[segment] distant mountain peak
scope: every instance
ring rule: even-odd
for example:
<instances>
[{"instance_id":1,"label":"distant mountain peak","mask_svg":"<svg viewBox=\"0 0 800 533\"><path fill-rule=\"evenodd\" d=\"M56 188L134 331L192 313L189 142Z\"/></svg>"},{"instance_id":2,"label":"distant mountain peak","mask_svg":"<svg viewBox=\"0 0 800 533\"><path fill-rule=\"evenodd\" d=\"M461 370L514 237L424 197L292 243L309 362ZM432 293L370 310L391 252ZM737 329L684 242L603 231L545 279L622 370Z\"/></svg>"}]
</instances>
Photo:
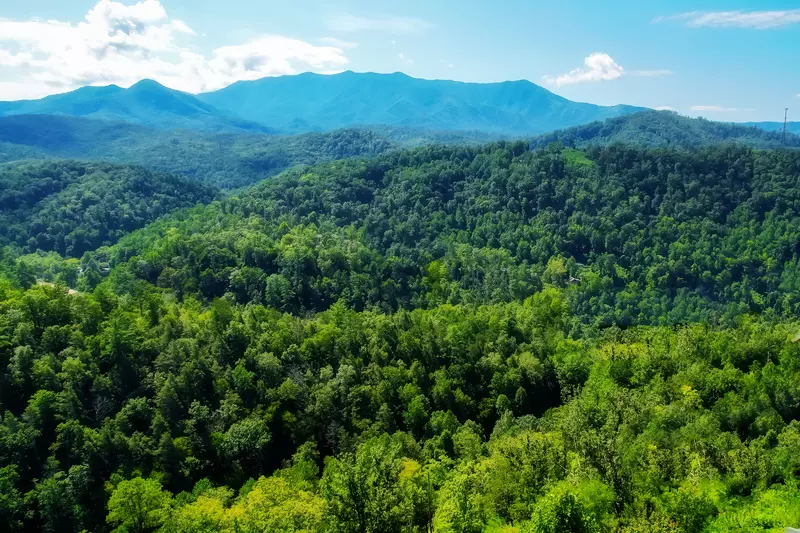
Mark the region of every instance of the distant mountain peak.
<instances>
[{"instance_id":1,"label":"distant mountain peak","mask_svg":"<svg viewBox=\"0 0 800 533\"><path fill-rule=\"evenodd\" d=\"M275 132L268 127L238 118L222 111L190 94L168 88L154 80L144 79L125 89L115 85L83 87L72 92L51 96L38 100L11 102L0 102L0 115L66 115L117 121L122 121L164 129L186 129L220 131L269 133Z\"/></svg>"},{"instance_id":2,"label":"distant mountain peak","mask_svg":"<svg viewBox=\"0 0 800 533\"><path fill-rule=\"evenodd\" d=\"M168 91L176 91L168 88L157 81L150 79L143 79L130 86L128 90L135 89L156 89Z\"/></svg>"},{"instance_id":3,"label":"distant mountain peak","mask_svg":"<svg viewBox=\"0 0 800 533\"><path fill-rule=\"evenodd\" d=\"M165 129L189 129L236 132L297 133L333 130L350 127L378 125L442 131L480 131L488 134L515 137L530 136L554 130L625 115L645 109L626 105L604 106L571 101L527 80L481 83L414 78L403 72L385 74L372 72L359 73L348 70L337 74L304 73L290 76L268 77L253 81L240 81L218 91L196 95L171 89L152 79L144 79L125 89L116 86L86 87L67 93L27 102L0 102L0 115L23 114L58 114L129 122Z\"/></svg>"},{"instance_id":4,"label":"distant mountain peak","mask_svg":"<svg viewBox=\"0 0 800 533\"><path fill-rule=\"evenodd\" d=\"M527 80L487 83L478 83L414 78L402 72L384 74L371 72L357 73L349 70L336 74L307 74L263 78L255 81L241 81L218 91L197 95L200 100L243 118L269 125L288 132L327 130L366 125L381 125L452 131L477 131L514 136L527 136L640 111L644 108L623 105L607 107L571 101ZM298 129L300 123L308 126Z\"/></svg>"}]
</instances>

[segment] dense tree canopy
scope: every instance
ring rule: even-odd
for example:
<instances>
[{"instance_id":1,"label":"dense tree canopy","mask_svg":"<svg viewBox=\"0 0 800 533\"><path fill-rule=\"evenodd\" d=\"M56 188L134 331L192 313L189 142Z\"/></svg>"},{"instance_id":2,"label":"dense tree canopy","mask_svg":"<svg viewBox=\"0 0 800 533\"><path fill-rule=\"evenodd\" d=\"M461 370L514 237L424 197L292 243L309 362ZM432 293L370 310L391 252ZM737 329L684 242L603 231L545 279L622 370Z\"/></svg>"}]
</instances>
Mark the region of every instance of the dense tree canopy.
<instances>
[{"instance_id":1,"label":"dense tree canopy","mask_svg":"<svg viewBox=\"0 0 800 533\"><path fill-rule=\"evenodd\" d=\"M208 301L229 292L238 303L255 302L294 312L322 311L341 298L352 308L390 310L450 303L494 303L525 299L547 283L568 287L574 315L586 324L621 325L727 319L752 311L791 316L798 311L798 254L800 151L761 152L739 147L708 148L692 152L617 146L580 152L555 146L531 152L520 142L475 148L430 147L387 155L372 161L342 161L290 172L262 183L242 195L166 219L128 237L102 258L139 279Z\"/></svg>"},{"instance_id":2,"label":"dense tree canopy","mask_svg":"<svg viewBox=\"0 0 800 533\"><path fill-rule=\"evenodd\" d=\"M646 111L621 117L596 122L544 134L533 140L536 146L545 146L552 142L559 142L572 147L585 147L589 145L607 145L617 143L627 143L642 146L682 148L686 149L723 143L735 143L761 149L776 149L784 146L782 128L766 129L759 123L742 124L718 122L700 118L693 119L670 111ZM800 148L800 136L790 133L785 137L785 147Z\"/></svg>"},{"instance_id":3,"label":"dense tree canopy","mask_svg":"<svg viewBox=\"0 0 800 533\"><path fill-rule=\"evenodd\" d=\"M342 303L306 320L253 304L242 306L220 298L204 309L195 300L178 303L169 295L150 288L134 299L114 295L106 281L91 294L68 295L62 287L41 286L22 291L3 284L0 295L1 419L0 427L0 514L10 532L25 527L48 531L123 528L119 531L448 531L695 531L764 530L798 521L800 464L800 346L790 341L799 325L746 320L730 330L707 327L611 329L596 337L570 338L564 291L550 286L523 302L488 306L449 305L388 315L348 310Z\"/></svg>"},{"instance_id":4,"label":"dense tree canopy","mask_svg":"<svg viewBox=\"0 0 800 533\"><path fill-rule=\"evenodd\" d=\"M0 165L0 244L13 244L28 251L54 251L67 256L78 257L101 246L113 244L122 236L175 209L209 201L216 196L214 189L185 179L136 167L68 161L25 162Z\"/></svg>"},{"instance_id":5,"label":"dense tree canopy","mask_svg":"<svg viewBox=\"0 0 800 533\"><path fill-rule=\"evenodd\" d=\"M0 531L182 532L469 533L770 531L800 524L800 349L799 336L800 151L759 151L735 145L686 151L617 145L581 151L555 144L531 151L527 142L504 142L480 146L436 146L295 168L230 197L173 175L102 163L50 162L9 164L0 171L0 235L12 245L0 248Z\"/></svg>"}]
</instances>

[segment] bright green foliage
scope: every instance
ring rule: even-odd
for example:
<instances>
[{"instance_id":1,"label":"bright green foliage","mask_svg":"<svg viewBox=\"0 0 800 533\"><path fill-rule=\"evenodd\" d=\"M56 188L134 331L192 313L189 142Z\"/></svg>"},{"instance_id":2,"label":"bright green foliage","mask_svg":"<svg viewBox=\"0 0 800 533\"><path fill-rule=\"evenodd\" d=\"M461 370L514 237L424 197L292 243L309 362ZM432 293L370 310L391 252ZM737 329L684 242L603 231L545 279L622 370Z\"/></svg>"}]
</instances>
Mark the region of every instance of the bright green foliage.
<instances>
[{"instance_id":1,"label":"bright green foliage","mask_svg":"<svg viewBox=\"0 0 800 533\"><path fill-rule=\"evenodd\" d=\"M574 318L594 326L729 321L746 312L790 317L800 309L798 286L800 204L795 197L795 178L800 170L800 151L754 151L739 147L718 147L689 152L614 146L582 153L592 164L575 164L576 152L555 146L531 152L524 143L504 143L475 148L430 147L386 155L370 162L340 161L286 173L235 197L160 221L127 237L98 259L123 271L127 285L131 277L207 301L229 294L239 303L255 302L295 313L320 312L341 300L350 308L387 311L451 304L473 304L521 301L551 285L564 288Z\"/></svg>"},{"instance_id":2,"label":"bright green foliage","mask_svg":"<svg viewBox=\"0 0 800 533\"><path fill-rule=\"evenodd\" d=\"M360 446L355 454L329 459L325 465L325 471L321 483L321 493L328 503L326 512L332 531L344 533L369 533L415 531L413 501L401 476L404 469L402 442L384 435L378 438L369 440Z\"/></svg>"},{"instance_id":3,"label":"bright green foliage","mask_svg":"<svg viewBox=\"0 0 800 533\"><path fill-rule=\"evenodd\" d=\"M755 152L740 148L715 148L693 153L620 147L576 152L555 146L530 153L520 142L476 148L429 148L389 155L368 163L348 160L295 171L241 194L167 216L107 246L66 261L37 249L22 257L7 247L0 255L0 509L3 531L324 532L678 532L762 530L796 525L800 466L800 350L795 281L800 210L793 198L800 157L793 152Z\"/></svg>"},{"instance_id":4,"label":"bright green foliage","mask_svg":"<svg viewBox=\"0 0 800 533\"><path fill-rule=\"evenodd\" d=\"M168 531L282 530L293 531L482 531L487 527L524 531L639 531L647 525L686 532L744 524L789 524L796 518L782 506L796 497L800 435L798 422L800 346L790 341L799 327L744 318L734 329L705 327L613 329L582 339L568 337L562 290L552 288L521 303L477 307L449 305L388 315L353 311L338 303L326 312L302 319L254 305L240 306L223 299L206 308L190 300L180 303L151 289L137 301L112 294L105 282L92 294L68 295L62 286L36 286L27 291L9 290L0 304L3 420L0 426L1 510L12 531L22 524L44 530L106 530L106 523L140 531L163 527ZM124 477L105 492L104 483L115 471ZM190 495L171 497L198 485ZM228 489L211 489L207 479Z\"/></svg>"},{"instance_id":5,"label":"bright green foliage","mask_svg":"<svg viewBox=\"0 0 800 533\"><path fill-rule=\"evenodd\" d=\"M152 530L163 524L167 517L171 498L168 493L162 490L160 483L153 479L143 479L138 477L130 480L121 481L114 489L108 501L109 512L106 520L112 524L118 524L135 533L140 533Z\"/></svg>"},{"instance_id":6,"label":"bright green foliage","mask_svg":"<svg viewBox=\"0 0 800 533\"><path fill-rule=\"evenodd\" d=\"M800 524L800 490L795 486L787 486L785 487L778 487L756 493L746 502L736 502L740 504L724 510L709 526L706 530L709 533L718 533L732 531L745 531L757 533L772 531L782 531L787 524L796 525Z\"/></svg>"},{"instance_id":7,"label":"bright green foliage","mask_svg":"<svg viewBox=\"0 0 800 533\"><path fill-rule=\"evenodd\" d=\"M523 532L538 533L590 533L603 531L602 520L604 516L610 514L611 506L614 497L605 486L595 487L588 483L584 483L575 488L575 481L558 483L537 502L530 523L524 525Z\"/></svg>"}]
</instances>

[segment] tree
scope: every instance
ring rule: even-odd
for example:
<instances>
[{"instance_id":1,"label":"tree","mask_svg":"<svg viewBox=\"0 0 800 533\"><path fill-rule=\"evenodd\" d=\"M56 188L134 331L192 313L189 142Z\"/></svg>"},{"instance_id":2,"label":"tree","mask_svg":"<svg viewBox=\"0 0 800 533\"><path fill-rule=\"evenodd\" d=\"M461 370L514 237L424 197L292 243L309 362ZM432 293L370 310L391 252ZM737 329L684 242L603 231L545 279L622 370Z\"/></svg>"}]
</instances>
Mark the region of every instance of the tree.
<instances>
[{"instance_id":1,"label":"tree","mask_svg":"<svg viewBox=\"0 0 800 533\"><path fill-rule=\"evenodd\" d=\"M136 533L142 533L156 529L164 523L171 500L170 494L163 490L160 483L154 479L145 479L139 477L129 480L120 481L112 493L108 503L109 512L107 516L107 523L121 525Z\"/></svg>"},{"instance_id":2,"label":"tree","mask_svg":"<svg viewBox=\"0 0 800 533\"><path fill-rule=\"evenodd\" d=\"M414 515L413 502L406 494L401 483L400 474L403 468L401 443L385 434L361 444L355 455L346 454L337 459L329 458L326 462L320 489L328 504L327 512L329 524L332 531L343 533L399 532L413 520Z\"/></svg>"},{"instance_id":3,"label":"tree","mask_svg":"<svg viewBox=\"0 0 800 533\"><path fill-rule=\"evenodd\" d=\"M22 531L24 512L23 498L16 486L19 477L16 465L11 464L0 469L0 523L4 524L8 527L10 532Z\"/></svg>"}]
</instances>

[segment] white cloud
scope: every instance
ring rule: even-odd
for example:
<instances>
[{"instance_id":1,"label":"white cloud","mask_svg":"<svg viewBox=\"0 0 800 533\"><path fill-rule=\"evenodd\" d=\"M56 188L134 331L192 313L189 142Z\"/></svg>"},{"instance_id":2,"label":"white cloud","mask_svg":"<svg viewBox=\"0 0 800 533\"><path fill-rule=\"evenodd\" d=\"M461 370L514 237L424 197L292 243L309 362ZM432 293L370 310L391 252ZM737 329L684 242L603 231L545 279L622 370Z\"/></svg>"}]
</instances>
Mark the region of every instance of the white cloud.
<instances>
[{"instance_id":1,"label":"white cloud","mask_svg":"<svg viewBox=\"0 0 800 533\"><path fill-rule=\"evenodd\" d=\"M338 15L328 21L328 26L335 31L347 32L370 31L377 31L401 34L416 33L427 29L433 26L427 21L419 18L396 16L366 17L347 15Z\"/></svg>"},{"instance_id":2,"label":"white cloud","mask_svg":"<svg viewBox=\"0 0 800 533\"><path fill-rule=\"evenodd\" d=\"M683 13L671 16L659 17L652 21L656 23L679 21L690 27L728 27L749 28L762 30L786 26L793 24L800 23L800 9L793 9L789 10L705 12L697 11Z\"/></svg>"},{"instance_id":3,"label":"white cloud","mask_svg":"<svg viewBox=\"0 0 800 533\"><path fill-rule=\"evenodd\" d=\"M22 82L12 82L0 81L0 100L22 100L37 99L54 93L54 89L52 86L43 83L31 82L24 83Z\"/></svg>"},{"instance_id":4,"label":"white cloud","mask_svg":"<svg viewBox=\"0 0 800 533\"><path fill-rule=\"evenodd\" d=\"M413 59L412 59L408 57L403 53L398 53L398 58L404 63L408 65L410 65L414 63Z\"/></svg>"},{"instance_id":5,"label":"white cloud","mask_svg":"<svg viewBox=\"0 0 800 533\"><path fill-rule=\"evenodd\" d=\"M631 71L630 74L634 76L641 77L658 77L670 75L674 75L674 72L669 70L663 69L658 69L654 70L643 70Z\"/></svg>"},{"instance_id":6,"label":"white cloud","mask_svg":"<svg viewBox=\"0 0 800 533\"><path fill-rule=\"evenodd\" d=\"M440 59L440 63L450 69L452 69L455 67L453 63L445 61L444 59Z\"/></svg>"},{"instance_id":7,"label":"white cloud","mask_svg":"<svg viewBox=\"0 0 800 533\"><path fill-rule=\"evenodd\" d=\"M734 112L745 111L753 111L753 109L746 109L738 108L726 107L715 105L694 105L689 108L693 111L703 112L720 113Z\"/></svg>"},{"instance_id":8,"label":"white cloud","mask_svg":"<svg viewBox=\"0 0 800 533\"><path fill-rule=\"evenodd\" d=\"M79 23L37 20L21 21L0 18L0 69L2 76L0 99L38 98L44 95L70 90L79 86L113 84L128 86L144 78L150 78L176 89L193 92L217 89L239 80L249 80L268 76L290 74L305 70L328 72L338 71L349 62L341 46L316 46L300 40L276 35L263 35L243 44L222 47L205 56L193 51L184 41L196 35L183 21L170 18L159 0L143 0L130 6L113 0L100 0Z\"/></svg>"},{"instance_id":9,"label":"white cloud","mask_svg":"<svg viewBox=\"0 0 800 533\"><path fill-rule=\"evenodd\" d=\"M544 81L549 84L560 86L587 82L606 81L615 80L627 75L642 77L655 77L675 74L674 72L664 69L627 71L606 53L595 52L584 58L584 67L574 69L567 73L556 76L544 76Z\"/></svg>"},{"instance_id":10,"label":"white cloud","mask_svg":"<svg viewBox=\"0 0 800 533\"><path fill-rule=\"evenodd\" d=\"M673 107L669 106L658 106L653 109L660 111L675 111L675 109Z\"/></svg>"},{"instance_id":11,"label":"white cloud","mask_svg":"<svg viewBox=\"0 0 800 533\"><path fill-rule=\"evenodd\" d=\"M584 63L585 67L574 69L567 73L554 77L546 75L545 80L549 83L559 86L586 82L599 81L614 80L623 76L624 72L624 68L616 63L608 54L596 52L591 54L584 59Z\"/></svg>"},{"instance_id":12,"label":"white cloud","mask_svg":"<svg viewBox=\"0 0 800 533\"><path fill-rule=\"evenodd\" d=\"M324 37L317 40L322 43L341 49L348 49L357 48L359 45L355 42L341 40L333 37Z\"/></svg>"}]
</instances>

